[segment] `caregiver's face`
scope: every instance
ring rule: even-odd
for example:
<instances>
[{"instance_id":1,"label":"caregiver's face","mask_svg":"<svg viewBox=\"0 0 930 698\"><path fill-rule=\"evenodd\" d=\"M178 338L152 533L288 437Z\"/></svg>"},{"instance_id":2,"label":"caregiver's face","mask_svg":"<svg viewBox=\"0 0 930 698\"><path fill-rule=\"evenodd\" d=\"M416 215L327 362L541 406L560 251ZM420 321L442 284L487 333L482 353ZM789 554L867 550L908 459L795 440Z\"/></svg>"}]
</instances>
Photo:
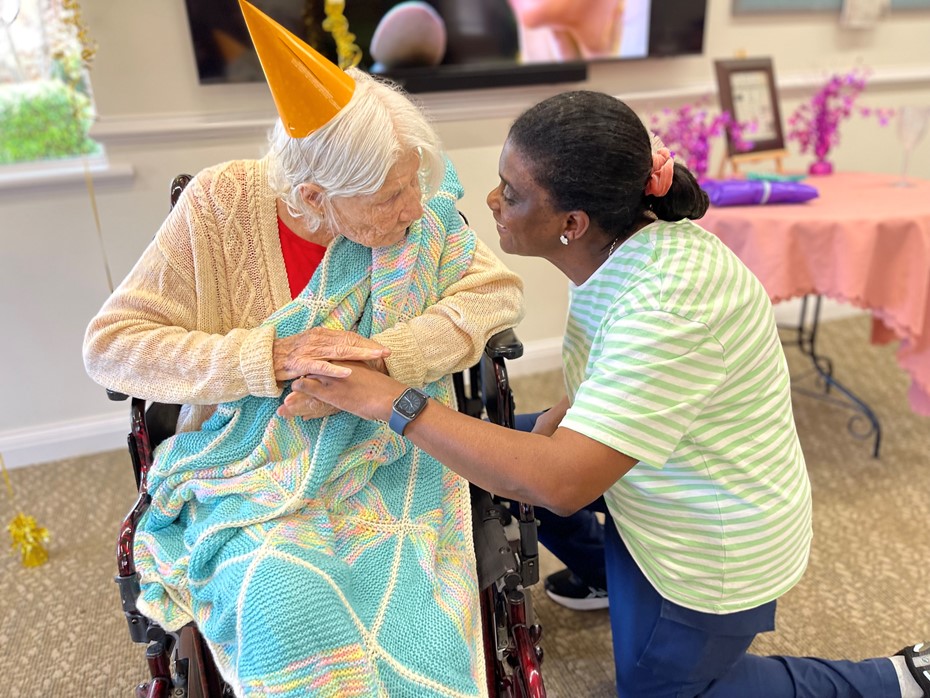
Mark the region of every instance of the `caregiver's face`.
<instances>
[{"instance_id":1,"label":"caregiver's face","mask_svg":"<svg viewBox=\"0 0 930 698\"><path fill-rule=\"evenodd\" d=\"M408 227L423 215L422 192L419 179L419 155L414 151L401 158L391 169L382 187L373 194L333 200L333 205L341 222L340 231L347 239L371 248L393 245L404 239Z\"/></svg>"},{"instance_id":2,"label":"caregiver's face","mask_svg":"<svg viewBox=\"0 0 930 698\"><path fill-rule=\"evenodd\" d=\"M492 212L500 239L501 249L508 253L529 256L550 257L551 253L558 253L559 236L562 232L557 213L552 207L548 193L535 181L525 158L509 140L504 143L499 162L500 184L487 195L487 203Z\"/></svg>"}]
</instances>

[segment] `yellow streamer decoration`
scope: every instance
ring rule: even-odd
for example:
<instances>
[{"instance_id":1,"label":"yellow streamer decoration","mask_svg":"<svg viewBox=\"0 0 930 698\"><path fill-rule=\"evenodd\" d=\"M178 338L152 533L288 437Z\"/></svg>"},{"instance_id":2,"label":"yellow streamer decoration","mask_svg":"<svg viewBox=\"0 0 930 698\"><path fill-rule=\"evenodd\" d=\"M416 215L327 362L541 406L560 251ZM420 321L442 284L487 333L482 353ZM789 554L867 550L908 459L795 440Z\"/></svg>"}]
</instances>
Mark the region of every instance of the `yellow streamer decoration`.
<instances>
[{"instance_id":1,"label":"yellow streamer decoration","mask_svg":"<svg viewBox=\"0 0 930 698\"><path fill-rule=\"evenodd\" d=\"M62 0L62 9L61 20L63 24L74 28L76 38L81 48L80 53L82 66L85 71L89 72L97 50L97 42L91 38L83 16L82 8L78 0ZM93 181L90 171L88 161L84 158L84 175L103 263L108 288L112 292L114 288L111 271L105 249ZM71 88L76 92L81 81L78 73L66 75L69 79ZM65 61L66 57L63 50L59 50L52 56L58 60ZM74 119L80 118L77 106L75 102Z\"/></svg>"},{"instance_id":2,"label":"yellow streamer decoration","mask_svg":"<svg viewBox=\"0 0 930 698\"><path fill-rule=\"evenodd\" d=\"M344 14L345 0L325 0L324 11L327 17L322 24L323 29L331 33L335 41L338 58L338 65L343 70L357 66L362 59L362 51L355 42L356 35L349 31L349 23Z\"/></svg>"},{"instance_id":3,"label":"yellow streamer decoration","mask_svg":"<svg viewBox=\"0 0 930 698\"><path fill-rule=\"evenodd\" d=\"M85 68L89 70L92 61L96 53L97 43L91 39L82 15L82 9L78 0L62 0L62 4L64 11L62 18L62 22L75 28L76 35L81 47L81 58Z\"/></svg>"},{"instance_id":4,"label":"yellow streamer decoration","mask_svg":"<svg viewBox=\"0 0 930 698\"><path fill-rule=\"evenodd\" d=\"M7 527L12 539L11 548L19 548L22 564L26 567L35 567L44 564L48 559L48 553L43 544L49 540L50 535L47 529L38 525L34 517L19 512ZM0 465L11 504L15 505L14 495L11 481L2 456L0 454Z\"/></svg>"}]
</instances>

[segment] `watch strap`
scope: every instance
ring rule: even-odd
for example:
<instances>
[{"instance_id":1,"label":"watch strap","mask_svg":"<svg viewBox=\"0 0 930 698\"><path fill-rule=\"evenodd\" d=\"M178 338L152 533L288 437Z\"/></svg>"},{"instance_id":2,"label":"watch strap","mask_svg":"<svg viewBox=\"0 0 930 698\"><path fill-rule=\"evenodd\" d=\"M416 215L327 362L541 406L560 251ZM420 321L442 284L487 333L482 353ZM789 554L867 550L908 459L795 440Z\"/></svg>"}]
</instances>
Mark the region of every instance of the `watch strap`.
<instances>
[{"instance_id":1,"label":"watch strap","mask_svg":"<svg viewBox=\"0 0 930 698\"><path fill-rule=\"evenodd\" d=\"M393 409L388 424L391 429L398 434L403 436L406 426L413 420L401 414Z\"/></svg>"},{"instance_id":2,"label":"watch strap","mask_svg":"<svg viewBox=\"0 0 930 698\"><path fill-rule=\"evenodd\" d=\"M394 431L400 435L404 435L405 430L410 423L424 411L429 399L429 395L422 391L415 388L407 388L392 406L392 412L388 422L389 427ZM420 406L415 413L411 415L407 415L401 412L397 408L397 402L410 393L418 395L422 401Z\"/></svg>"}]
</instances>

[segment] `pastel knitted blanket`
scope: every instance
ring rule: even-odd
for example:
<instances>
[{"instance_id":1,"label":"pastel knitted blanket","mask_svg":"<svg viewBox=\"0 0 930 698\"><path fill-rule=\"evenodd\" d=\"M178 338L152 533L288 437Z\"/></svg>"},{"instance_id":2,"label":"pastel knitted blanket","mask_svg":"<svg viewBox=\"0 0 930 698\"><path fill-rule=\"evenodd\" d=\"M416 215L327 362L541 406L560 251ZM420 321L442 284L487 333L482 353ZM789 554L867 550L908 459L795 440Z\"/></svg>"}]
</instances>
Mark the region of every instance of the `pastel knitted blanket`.
<instances>
[{"instance_id":1,"label":"pastel knitted blanket","mask_svg":"<svg viewBox=\"0 0 930 698\"><path fill-rule=\"evenodd\" d=\"M170 631L194 619L207 640L223 675L240 696L481 696L486 694L477 588L467 483L384 425L342 412L319 420L283 419L274 414L282 399L248 397L220 406L200 431L179 434L158 447L148 482L152 503L141 520L135 543L135 558L142 582L141 610ZM282 337L316 326L353 330L367 336L422 312L466 271L475 249L474 233L463 226L454 206L462 191L451 170L403 245L372 250L339 237L331 246L305 291L267 320ZM449 378L424 387L432 397L451 406L454 399Z\"/></svg>"}]
</instances>

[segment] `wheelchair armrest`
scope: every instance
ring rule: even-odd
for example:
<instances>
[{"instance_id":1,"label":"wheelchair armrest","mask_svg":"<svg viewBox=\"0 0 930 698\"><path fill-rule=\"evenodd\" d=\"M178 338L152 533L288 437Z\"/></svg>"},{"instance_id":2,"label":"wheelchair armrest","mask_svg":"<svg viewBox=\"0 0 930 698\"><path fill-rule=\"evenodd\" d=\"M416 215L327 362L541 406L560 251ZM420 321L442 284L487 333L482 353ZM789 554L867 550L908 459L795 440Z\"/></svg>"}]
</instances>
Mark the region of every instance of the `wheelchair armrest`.
<instances>
[{"instance_id":1,"label":"wheelchair armrest","mask_svg":"<svg viewBox=\"0 0 930 698\"><path fill-rule=\"evenodd\" d=\"M470 488L474 543L479 579L479 589L484 590L500 579L508 590L514 588L521 583L519 562L506 537L502 521L509 517L509 511L503 506L495 501L489 493L471 483Z\"/></svg>"},{"instance_id":2,"label":"wheelchair armrest","mask_svg":"<svg viewBox=\"0 0 930 698\"><path fill-rule=\"evenodd\" d=\"M112 401L123 401L127 400L129 396L126 394L109 389L106 389L107 397Z\"/></svg>"},{"instance_id":3,"label":"wheelchair armrest","mask_svg":"<svg viewBox=\"0 0 930 698\"><path fill-rule=\"evenodd\" d=\"M490 358L504 358L510 360L521 357L523 353L523 345L517 337L513 329L508 329L497 333L490 338L486 344L485 351Z\"/></svg>"},{"instance_id":4,"label":"wheelchair armrest","mask_svg":"<svg viewBox=\"0 0 930 698\"><path fill-rule=\"evenodd\" d=\"M137 607L137 600L140 594L140 587L138 574L134 573L127 576L117 575L114 581L118 584L123 612L128 624L130 636L133 642L140 643L147 643L161 638L165 635L163 630L140 612Z\"/></svg>"}]
</instances>

